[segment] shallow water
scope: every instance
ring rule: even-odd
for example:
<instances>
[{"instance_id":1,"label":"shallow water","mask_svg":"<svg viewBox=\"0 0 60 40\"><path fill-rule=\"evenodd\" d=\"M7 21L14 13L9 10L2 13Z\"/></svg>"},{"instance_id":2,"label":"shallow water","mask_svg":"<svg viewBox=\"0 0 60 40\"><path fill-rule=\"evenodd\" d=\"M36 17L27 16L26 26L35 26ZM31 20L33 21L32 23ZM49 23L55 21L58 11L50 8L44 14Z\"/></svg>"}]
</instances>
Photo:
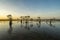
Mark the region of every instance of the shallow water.
<instances>
[{"instance_id":1,"label":"shallow water","mask_svg":"<svg viewBox=\"0 0 60 40\"><path fill-rule=\"evenodd\" d=\"M10 28L9 23L8 21L5 22L1 21L0 24L0 40L60 40L60 22L53 22L51 26L51 23L50 25L48 21L48 23L44 22L40 22L42 23L40 24L37 22L29 22L27 25L24 21L21 25L21 23L16 21L14 23L13 21L12 28Z\"/></svg>"}]
</instances>

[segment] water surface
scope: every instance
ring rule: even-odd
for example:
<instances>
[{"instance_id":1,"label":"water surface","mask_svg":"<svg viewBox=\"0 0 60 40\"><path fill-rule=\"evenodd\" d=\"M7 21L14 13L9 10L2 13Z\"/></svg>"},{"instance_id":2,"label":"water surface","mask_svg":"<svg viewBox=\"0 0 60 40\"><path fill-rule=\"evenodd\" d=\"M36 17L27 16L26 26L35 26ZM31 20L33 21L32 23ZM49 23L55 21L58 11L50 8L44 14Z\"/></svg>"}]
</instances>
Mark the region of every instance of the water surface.
<instances>
[{"instance_id":1,"label":"water surface","mask_svg":"<svg viewBox=\"0 0 60 40\"><path fill-rule=\"evenodd\" d=\"M40 23L40 24L37 22L30 22L26 24L24 21L22 24L20 22L14 21L12 25L12 28L10 28L9 23L8 21L0 21L0 40L60 40L60 22L53 22L52 25L48 22L49 23L43 22Z\"/></svg>"}]
</instances>

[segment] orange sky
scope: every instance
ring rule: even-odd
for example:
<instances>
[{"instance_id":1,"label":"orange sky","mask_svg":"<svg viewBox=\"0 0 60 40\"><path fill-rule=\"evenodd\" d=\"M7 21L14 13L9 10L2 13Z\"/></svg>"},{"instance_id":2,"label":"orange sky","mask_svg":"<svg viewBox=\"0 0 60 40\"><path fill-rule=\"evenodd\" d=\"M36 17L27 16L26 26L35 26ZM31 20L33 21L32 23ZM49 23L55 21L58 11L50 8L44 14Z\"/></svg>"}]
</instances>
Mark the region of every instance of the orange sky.
<instances>
[{"instance_id":1,"label":"orange sky","mask_svg":"<svg viewBox=\"0 0 60 40\"><path fill-rule=\"evenodd\" d=\"M0 16L0 19L9 19L5 16ZM15 16L14 18L14 16L11 18L16 19L19 17Z\"/></svg>"},{"instance_id":2,"label":"orange sky","mask_svg":"<svg viewBox=\"0 0 60 40\"><path fill-rule=\"evenodd\" d=\"M41 16L31 16L31 18L34 18L41 17L41 19L49 18L47 19L51 18L55 18L53 17L51 17L47 16L49 17ZM0 19L8 19L7 16L0 16ZM14 19L20 18L20 16L12 16L13 20ZM56 18L58 18L58 17L54 17Z\"/></svg>"}]
</instances>

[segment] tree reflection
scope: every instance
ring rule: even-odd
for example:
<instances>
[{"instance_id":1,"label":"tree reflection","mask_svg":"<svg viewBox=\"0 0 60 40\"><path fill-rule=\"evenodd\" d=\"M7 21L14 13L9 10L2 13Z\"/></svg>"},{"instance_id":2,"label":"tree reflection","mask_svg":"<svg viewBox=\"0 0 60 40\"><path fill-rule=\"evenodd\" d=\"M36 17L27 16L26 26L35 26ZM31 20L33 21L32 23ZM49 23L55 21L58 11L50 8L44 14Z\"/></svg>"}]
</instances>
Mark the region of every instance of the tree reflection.
<instances>
[{"instance_id":1,"label":"tree reflection","mask_svg":"<svg viewBox=\"0 0 60 40\"><path fill-rule=\"evenodd\" d=\"M30 27L33 27L33 24L30 24Z\"/></svg>"},{"instance_id":2,"label":"tree reflection","mask_svg":"<svg viewBox=\"0 0 60 40\"><path fill-rule=\"evenodd\" d=\"M22 29L23 25L21 22L21 27Z\"/></svg>"},{"instance_id":3,"label":"tree reflection","mask_svg":"<svg viewBox=\"0 0 60 40\"><path fill-rule=\"evenodd\" d=\"M50 25L51 27L55 27L55 25L51 24Z\"/></svg>"},{"instance_id":4,"label":"tree reflection","mask_svg":"<svg viewBox=\"0 0 60 40\"><path fill-rule=\"evenodd\" d=\"M39 23L38 28L41 26L41 23Z\"/></svg>"},{"instance_id":5,"label":"tree reflection","mask_svg":"<svg viewBox=\"0 0 60 40\"><path fill-rule=\"evenodd\" d=\"M8 34L12 34L12 31L13 29L11 25L9 25L10 27L8 31Z\"/></svg>"},{"instance_id":6,"label":"tree reflection","mask_svg":"<svg viewBox=\"0 0 60 40\"><path fill-rule=\"evenodd\" d=\"M27 22L25 28L26 29L30 30L30 28Z\"/></svg>"},{"instance_id":7,"label":"tree reflection","mask_svg":"<svg viewBox=\"0 0 60 40\"><path fill-rule=\"evenodd\" d=\"M51 27L55 27L52 23L54 20L55 19L50 19L50 25Z\"/></svg>"}]
</instances>

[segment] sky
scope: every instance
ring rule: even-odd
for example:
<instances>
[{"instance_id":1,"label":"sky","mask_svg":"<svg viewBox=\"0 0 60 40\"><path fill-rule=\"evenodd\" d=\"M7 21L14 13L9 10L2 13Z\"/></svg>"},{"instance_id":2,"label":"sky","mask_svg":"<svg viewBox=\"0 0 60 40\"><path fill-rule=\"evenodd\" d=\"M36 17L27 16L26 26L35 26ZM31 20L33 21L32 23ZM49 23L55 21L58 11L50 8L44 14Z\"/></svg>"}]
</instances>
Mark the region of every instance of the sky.
<instances>
[{"instance_id":1,"label":"sky","mask_svg":"<svg viewBox=\"0 0 60 40\"><path fill-rule=\"evenodd\" d=\"M29 15L30 16L34 16L47 17L55 17L59 18L60 16L60 0L0 0L0 18L4 18L4 16L7 17L5 16L10 14L14 16L14 17L23 16Z\"/></svg>"}]
</instances>

